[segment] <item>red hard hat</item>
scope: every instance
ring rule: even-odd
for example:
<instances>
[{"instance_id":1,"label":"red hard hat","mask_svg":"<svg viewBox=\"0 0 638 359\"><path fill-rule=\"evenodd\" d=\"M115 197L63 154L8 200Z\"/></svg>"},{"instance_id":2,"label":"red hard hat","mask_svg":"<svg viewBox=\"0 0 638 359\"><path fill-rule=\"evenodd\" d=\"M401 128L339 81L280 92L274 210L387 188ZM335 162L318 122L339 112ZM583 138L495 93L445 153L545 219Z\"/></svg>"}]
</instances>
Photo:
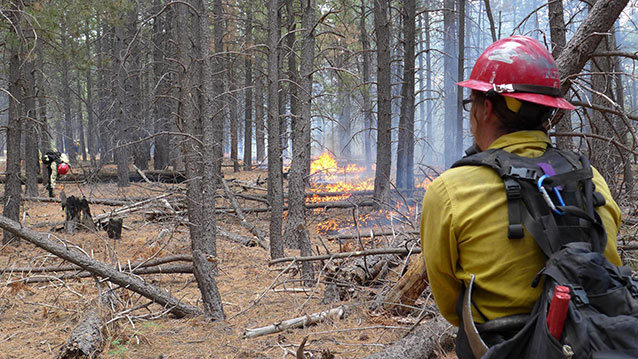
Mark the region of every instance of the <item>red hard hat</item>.
<instances>
[{"instance_id":1,"label":"red hard hat","mask_svg":"<svg viewBox=\"0 0 638 359\"><path fill-rule=\"evenodd\" d=\"M480 55L473 68L469 79L458 83L457 85L484 92L492 90L501 95L550 107L572 110L576 108L563 98L560 91L560 82L558 70L553 58L547 49L536 40L529 37L516 35L499 40L492 44Z\"/></svg>"},{"instance_id":2,"label":"red hard hat","mask_svg":"<svg viewBox=\"0 0 638 359\"><path fill-rule=\"evenodd\" d=\"M57 170L58 174L64 175L68 173L69 171L69 165L65 163L62 163L58 165Z\"/></svg>"}]
</instances>

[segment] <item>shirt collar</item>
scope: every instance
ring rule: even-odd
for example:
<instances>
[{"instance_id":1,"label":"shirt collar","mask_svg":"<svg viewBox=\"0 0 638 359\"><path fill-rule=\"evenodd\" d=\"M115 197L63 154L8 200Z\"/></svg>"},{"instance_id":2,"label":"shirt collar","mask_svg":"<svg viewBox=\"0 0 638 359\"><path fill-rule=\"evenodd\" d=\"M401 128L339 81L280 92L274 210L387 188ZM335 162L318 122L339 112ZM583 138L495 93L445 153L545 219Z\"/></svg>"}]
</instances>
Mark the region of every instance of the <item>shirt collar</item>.
<instances>
[{"instance_id":1,"label":"shirt collar","mask_svg":"<svg viewBox=\"0 0 638 359\"><path fill-rule=\"evenodd\" d=\"M489 149L502 149L508 152L517 153L526 150L535 150L543 152L552 143L545 132L536 130L531 131L519 131L506 134L496 139L489 147Z\"/></svg>"}]
</instances>

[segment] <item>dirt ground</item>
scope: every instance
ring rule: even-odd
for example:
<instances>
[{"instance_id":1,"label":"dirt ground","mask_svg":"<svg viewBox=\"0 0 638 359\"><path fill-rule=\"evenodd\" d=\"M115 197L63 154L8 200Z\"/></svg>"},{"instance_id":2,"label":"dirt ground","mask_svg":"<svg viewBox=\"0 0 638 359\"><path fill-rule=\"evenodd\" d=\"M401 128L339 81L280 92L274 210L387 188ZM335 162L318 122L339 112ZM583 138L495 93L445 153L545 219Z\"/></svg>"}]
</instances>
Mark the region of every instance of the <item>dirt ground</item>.
<instances>
[{"instance_id":1,"label":"dirt ground","mask_svg":"<svg viewBox=\"0 0 638 359\"><path fill-rule=\"evenodd\" d=\"M105 311L113 319L106 332L106 343L102 358L295 358L294 352L304 337L309 336L305 349L316 358L361 358L383 349L386 345L399 339L417 320L419 312L401 318L372 312L368 308L373 297L384 285L357 288L352 299L327 305L321 304L325 287L322 282L302 293L275 291L285 288L300 288L297 270L288 271L277 278L286 264L268 266L269 252L258 247L248 248L219 237L217 243L219 270L217 280L227 320L210 322L201 317L178 319L164 313L159 305L148 305L148 299L122 289L114 289L120 300L119 307ZM96 306L98 295L98 286L93 278L58 280L23 285L22 279L28 277L56 276L62 273L28 274L6 271L0 275L0 358L52 358L56 356L85 311ZM190 253L190 242L187 227L171 221L149 221L141 210L126 217L121 240L115 241L108 238L105 232L81 232L70 236L60 229L65 215L59 203L24 201L21 222L42 232L78 246L97 260L110 264L124 266L128 263L147 258ZM122 189L113 184L84 184L79 187L71 182L65 182L65 195L84 195L88 198L130 199L154 197L167 192L182 190L184 185L137 183ZM266 326L284 320L334 308L341 304L352 304L353 308L343 320L335 318L319 324L251 339L243 339L245 329ZM60 259L22 240L19 244L0 246L0 269L65 265ZM142 277L189 304L201 307L200 294L192 274L155 274ZM217 219L219 227L249 237L250 233L241 226L234 215L218 215ZM310 229L325 218L352 218L352 210L334 210L312 214ZM234 174L224 169L226 179L237 178L246 183L266 178L266 172L242 172ZM339 246L332 241L319 241L314 231L311 235L314 247L324 253L324 244L333 252L339 251ZM268 233L267 214L249 216L264 232ZM105 213L117 207L91 204L92 215ZM115 287L104 281L101 285L102 292ZM390 280L398 276L399 267L389 273ZM433 304L422 299L416 304L420 306ZM316 262L316 273L320 273L321 265ZM39 185L40 195L45 196L45 190ZM298 251L288 251L288 255L298 255ZM245 206L255 206L253 202L246 202ZM229 206L220 200L219 206Z\"/></svg>"}]
</instances>

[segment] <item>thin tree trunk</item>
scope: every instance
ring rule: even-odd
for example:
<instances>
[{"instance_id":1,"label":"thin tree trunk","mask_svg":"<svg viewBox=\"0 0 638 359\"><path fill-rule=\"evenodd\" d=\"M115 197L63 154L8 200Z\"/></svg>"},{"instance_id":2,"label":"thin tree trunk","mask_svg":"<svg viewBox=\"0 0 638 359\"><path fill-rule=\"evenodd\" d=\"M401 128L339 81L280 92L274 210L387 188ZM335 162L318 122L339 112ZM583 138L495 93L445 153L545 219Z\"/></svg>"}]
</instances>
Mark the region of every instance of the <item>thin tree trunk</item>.
<instances>
[{"instance_id":1,"label":"thin tree trunk","mask_svg":"<svg viewBox=\"0 0 638 359\"><path fill-rule=\"evenodd\" d=\"M8 120L6 133L7 143L7 153L6 166L7 176L4 189L4 198L3 215L8 218L14 221L19 221L19 214L21 198L20 163L21 131L21 105L22 97L21 86L20 53L22 49L19 43L11 42L8 46L8 82L9 102ZM12 3L12 10L7 15L13 26L10 27L16 37L18 42L22 42L21 23L21 15L19 7L16 3ZM3 240L3 244L7 244L15 238L12 232L4 231Z\"/></svg>"},{"instance_id":2,"label":"thin tree trunk","mask_svg":"<svg viewBox=\"0 0 638 359\"><path fill-rule=\"evenodd\" d=\"M25 132L24 136L25 152L24 164L26 181L25 192L26 196L37 196L38 192L37 183L37 175L39 164L37 127L36 95L35 80L35 66L34 57L28 55L23 64L24 88L24 99L23 101L25 121L23 121ZM29 37L29 45L32 46L34 39ZM25 34L31 35L32 31L28 28Z\"/></svg>"},{"instance_id":3,"label":"thin tree trunk","mask_svg":"<svg viewBox=\"0 0 638 359\"><path fill-rule=\"evenodd\" d=\"M548 6L550 29L550 33L552 45L552 54L555 59L559 57L566 44L563 1L548 0ZM559 132L563 132L568 133L572 132L572 126L570 116L563 110L558 110L562 112L559 117L567 115L565 119L557 124L556 129ZM557 148L568 149L572 147L572 138L566 136L556 137Z\"/></svg>"},{"instance_id":4,"label":"thin tree trunk","mask_svg":"<svg viewBox=\"0 0 638 359\"><path fill-rule=\"evenodd\" d=\"M114 31L114 43L113 52L115 61L113 61L113 70L115 78L115 87L113 90L116 97L117 109L115 109L117 138L115 152L115 157L117 165L118 183L118 187L126 187L130 185L129 180L129 159L130 153L128 145L128 112L126 88L126 71L123 52L124 48L124 28L120 25L116 25Z\"/></svg>"},{"instance_id":5,"label":"thin tree trunk","mask_svg":"<svg viewBox=\"0 0 638 359\"><path fill-rule=\"evenodd\" d=\"M221 100L224 90L223 77L225 72L223 55L224 49L223 39L224 33L224 20L222 16L222 4L221 0L213 0L213 37L214 49L216 56L212 58L213 74L212 82L213 93L218 102ZM222 106L218 103L216 110L211 116L214 116L213 123L215 127L215 135L212 142L214 151L212 153L214 160L214 165L217 172L221 174L221 169L223 157L224 124Z\"/></svg>"},{"instance_id":6,"label":"thin tree trunk","mask_svg":"<svg viewBox=\"0 0 638 359\"><path fill-rule=\"evenodd\" d=\"M152 107L152 115L154 123L154 133L167 132L170 128L169 122L170 110L169 100L166 98L170 93L170 75L165 61L166 55L170 48L167 33L170 31L166 15L154 18L153 27L153 31L151 34L153 65L153 87L155 90L154 99ZM169 152L170 144L168 135L159 135L154 138L154 147L153 166L155 170L163 170L167 168L169 164ZM162 6L160 0L154 0L153 3L154 12L158 12Z\"/></svg>"},{"instance_id":7,"label":"thin tree trunk","mask_svg":"<svg viewBox=\"0 0 638 359\"><path fill-rule=\"evenodd\" d=\"M457 131L457 112L458 108L457 89L456 85L458 73L456 50L455 44L458 38L456 32L456 17L454 11L455 0L444 0L444 12L443 16L444 26L444 62L444 90L445 96L444 107L444 120L445 124L444 133L444 164L447 169L459 158L460 153L457 153L456 139Z\"/></svg>"},{"instance_id":8,"label":"thin tree trunk","mask_svg":"<svg viewBox=\"0 0 638 359\"><path fill-rule=\"evenodd\" d=\"M68 53L64 52L62 56L61 70L62 74L62 100L64 123L64 134L63 143L56 143L58 150L66 153L71 161L75 163L77 159L77 154L74 146L73 125L73 121L71 113L71 97L69 71ZM69 38L65 24L62 27L64 33L61 36L61 47L66 52L68 44L67 39Z\"/></svg>"},{"instance_id":9,"label":"thin tree trunk","mask_svg":"<svg viewBox=\"0 0 638 359\"><path fill-rule=\"evenodd\" d=\"M374 2L374 19L377 41L377 107L378 111L377 120L377 147L375 179L374 184L374 197L377 202L376 208L379 208L387 199L390 186L391 158L392 147L391 146L391 123L392 119L391 84L390 32L390 26L388 16L388 0L379 0Z\"/></svg>"},{"instance_id":10,"label":"thin tree trunk","mask_svg":"<svg viewBox=\"0 0 638 359\"><path fill-rule=\"evenodd\" d=\"M96 138L97 140L93 103L93 89L92 66L89 65L86 71L86 89L87 99L86 99L88 127L87 136L87 142L88 152L92 167L97 167L96 156ZM88 54L91 54L91 38L89 34L89 25L87 20L85 31L86 50Z\"/></svg>"},{"instance_id":11,"label":"thin tree trunk","mask_svg":"<svg viewBox=\"0 0 638 359\"><path fill-rule=\"evenodd\" d=\"M484 0L485 7L485 11L487 14L490 25L490 30L492 38L493 43L494 42L498 39L496 33L496 28L493 15L491 9L490 0ZM563 0L558 0L561 1Z\"/></svg>"},{"instance_id":12,"label":"thin tree trunk","mask_svg":"<svg viewBox=\"0 0 638 359\"><path fill-rule=\"evenodd\" d=\"M280 25L279 0L274 0L269 3L268 10L268 46L269 50L268 55L268 197L272 207L269 231L269 236L271 243L271 259L279 258L284 256L284 252L282 236L283 196L282 159L279 104L279 56Z\"/></svg>"},{"instance_id":13,"label":"thin tree trunk","mask_svg":"<svg viewBox=\"0 0 638 359\"><path fill-rule=\"evenodd\" d=\"M458 56L456 60L457 62L457 80L460 81L465 78L464 72L465 50L465 30L466 14L465 10L466 6L466 0L458 0L457 4L458 14L458 28L459 30L457 35L458 41ZM461 105L464 97L464 89L455 85L457 95L456 106L456 123L455 154L460 157L462 154L464 149L463 142L463 109Z\"/></svg>"},{"instance_id":14,"label":"thin tree trunk","mask_svg":"<svg viewBox=\"0 0 638 359\"><path fill-rule=\"evenodd\" d=\"M312 84L314 65L314 49L315 43L313 30L315 21L315 0L300 0L302 12L302 27L301 70L299 98L299 115L293 123L293 152L293 156L291 168L289 175L289 208L286 220L286 241L294 244L294 248L299 248L301 257L312 255L312 250L306 220L305 195L305 175L310 157L310 144L307 140L311 127ZM302 263L302 275L305 285L314 285L314 270L311 263Z\"/></svg>"},{"instance_id":15,"label":"thin tree trunk","mask_svg":"<svg viewBox=\"0 0 638 359\"><path fill-rule=\"evenodd\" d=\"M396 175L397 181L396 185L399 190L404 191L408 197L414 189L414 174L413 170L414 160L414 116L415 110L414 106L415 100L414 92L415 88L415 48L416 44L415 40L416 26L416 0L404 0L403 16L404 54L403 79L401 93L401 109L398 135L397 156L397 171Z\"/></svg>"},{"instance_id":16,"label":"thin tree trunk","mask_svg":"<svg viewBox=\"0 0 638 359\"><path fill-rule=\"evenodd\" d=\"M369 50L370 50L370 46L366 24L366 11L365 0L361 0L360 32L360 36L362 48L362 85L361 90L363 102L364 126L364 130L363 134L364 140L364 146L366 169L371 171L372 167L372 137L373 115L372 104L370 98L370 68L371 62Z\"/></svg>"},{"instance_id":17,"label":"thin tree trunk","mask_svg":"<svg viewBox=\"0 0 638 359\"><path fill-rule=\"evenodd\" d=\"M201 158L202 163L200 167L203 180L201 186L201 193L199 197L201 204L199 208L202 221L198 223L201 227L200 236L192 239L192 248L194 271L203 300L206 316L212 319L225 319L222 302L215 278L217 270L216 234L217 232L214 195L219 179L219 173L214 165L215 159L204 154ZM198 23L200 43L197 47L199 51L201 91L200 106L200 121L202 122L203 154L213 153L214 149L215 127L212 120L214 118L213 113L219 109L214 109L215 103L210 96L213 92L213 76L221 76L221 74L213 75L210 57L210 40L208 12L209 6L208 0L194 0L198 14ZM222 13L216 13L215 16L221 17Z\"/></svg>"},{"instance_id":18,"label":"thin tree trunk","mask_svg":"<svg viewBox=\"0 0 638 359\"><path fill-rule=\"evenodd\" d=\"M253 124L252 117L253 106L252 95L253 82L252 71L252 65L254 58L251 52L245 57L245 108L244 115L245 119L244 130L244 139L243 166L245 171L250 171L252 168L252 151L253 133L252 128ZM253 20L252 9L247 10L246 29L246 45L248 49L252 46L252 22Z\"/></svg>"},{"instance_id":19,"label":"thin tree trunk","mask_svg":"<svg viewBox=\"0 0 638 359\"><path fill-rule=\"evenodd\" d=\"M264 89L263 74L259 73L256 79L255 100L255 132L256 154L256 159L258 163L262 163L265 158L265 135L264 112ZM257 58L262 58L259 54ZM257 61L257 65L262 62Z\"/></svg>"}]
</instances>

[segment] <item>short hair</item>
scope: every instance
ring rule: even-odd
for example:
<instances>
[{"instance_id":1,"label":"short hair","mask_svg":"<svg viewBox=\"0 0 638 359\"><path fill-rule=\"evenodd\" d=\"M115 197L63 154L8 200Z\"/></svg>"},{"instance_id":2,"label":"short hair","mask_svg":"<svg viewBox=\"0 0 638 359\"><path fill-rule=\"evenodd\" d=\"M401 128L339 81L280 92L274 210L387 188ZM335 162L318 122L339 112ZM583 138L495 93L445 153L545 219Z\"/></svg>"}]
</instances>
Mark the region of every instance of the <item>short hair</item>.
<instances>
[{"instance_id":1,"label":"short hair","mask_svg":"<svg viewBox=\"0 0 638 359\"><path fill-rule=\"evenodd\" d=\"M514 112L508 108L504 96L496 93L490 92L485 93L477 90L472 90L472 94L475 99L481 101L488 98L492 103L494 112L501 122L501 130L508 133L525 130L539 130L547 132L549 127L549 120L555 109L551 107L520 100L523 103L518 112Z\"/></svg>"}]
</instances>

